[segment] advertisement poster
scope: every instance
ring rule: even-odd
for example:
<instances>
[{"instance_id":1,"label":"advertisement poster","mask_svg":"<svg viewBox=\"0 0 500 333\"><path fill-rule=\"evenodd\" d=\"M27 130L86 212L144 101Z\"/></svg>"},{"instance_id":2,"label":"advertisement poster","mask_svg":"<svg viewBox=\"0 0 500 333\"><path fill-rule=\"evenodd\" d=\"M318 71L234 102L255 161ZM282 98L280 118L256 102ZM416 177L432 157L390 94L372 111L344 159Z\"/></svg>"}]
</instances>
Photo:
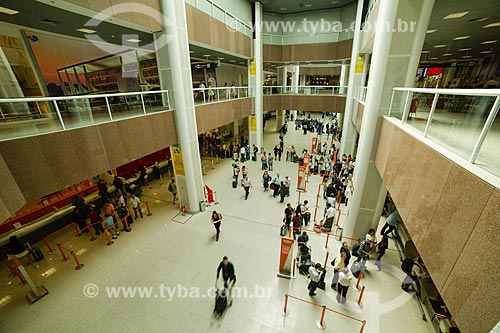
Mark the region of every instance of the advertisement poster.
<instances>
[{"instance_id":1,"label":"advertisement poster","mask_svg":"<svg viewBox=\"0 0 500 333\"><path fill-rule=\"evenodd\" d=\"M305 189L305 170L306 170L305 166L299 166L298 169L297 188L297 190L301 190L304 191Z\"/></svg>"},{"instance_id":2,"label":"advertisement poster","mask_svg":"<svg viewBox=\"0 0 500 333\"><path fill-rule=\"evenodd\" d=\"M362 74L363 72L364 65L365 59L365 54L357 54L355 68L355 74Z\"/></svg>"},{"instance_id":3,"label":"advertisement poster","mask_svg":"<svg viewBox=\"0 0 500 333\"><path fill-rule=\"evenodd\" d=\"M255 76L256 74L256 65L255 58L249 60L249 68L250 74L251 76Z\"/></svg>"},{"instance_id":4,"label":"advertisement poster","mask_svg":"<svg viewBox=\"0 0 500 333\"><path fill-rule=\"evenodd\" d=\"M172 146L172 160L175 172L176 175L185 176L182 153L181 148L179 144L176 144Z\"/></svg>"},{"instance_id":5,"label":"advertisement poster","mask_svg":"<svg viewBox=\"0 0 500 333\"><path fill-rule=\"evenodd\" d=\"M282 237L281 240L280 259L279 272L278 277L291 278L292 258L292 248L294 241L292 238Z\"/></svg>"},{"instance_id":6,"label":"advertisement poster","mask_svg":"<svg viewBox=\"0 0 500 333\"><path fill-rule=\"evenodd\" d=\"M250 131L252 132L256 132L257 130L256 120L256 116L255 115L251 115L253 116L250 116Z\"/></svg>"}]
</instances>

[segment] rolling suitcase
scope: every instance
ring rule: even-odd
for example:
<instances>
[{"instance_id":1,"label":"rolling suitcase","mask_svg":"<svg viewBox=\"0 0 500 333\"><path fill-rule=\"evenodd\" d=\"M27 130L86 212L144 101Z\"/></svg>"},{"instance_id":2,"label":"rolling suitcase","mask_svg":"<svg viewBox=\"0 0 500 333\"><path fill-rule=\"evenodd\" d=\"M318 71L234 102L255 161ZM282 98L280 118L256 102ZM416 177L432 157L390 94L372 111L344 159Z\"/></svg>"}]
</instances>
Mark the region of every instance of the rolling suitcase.
<instances>
[{"instance_id":1,"label":"rolling suitcase","mask_svg":"<svg viewBox=\"0 0 500 333\"><path fill-rule=\"evenodd\" d=\"M237 183L235 179L233 179L232 183L232 187L235 188L237 188Z\"/></svg>"},{"instance_id":2,"label":"rolling suitcase","mask_svg":"<svg viewBox=\"0 0 500 333\"><path fill-rule=\"evenodd\" d=\"M44 259L44 256L41 250L37 247L32 247L30 250L32 256L34 261L38 262Z\"/></svg>"},{"instance_id":3,"label":"rolling suitcase","mask_svg":"<svg viewBox=\"0 0 500 333\"><path fill-rule=\"evenodd\" d=\"M286 236L288 232L288 228L286 224L283 224L280 229L280 235L282 236Z\"/></svg>"},{"instance_id":4,"label":"rolling suitcase","mask_svg":"<svg viewBox=\"0 0 500 333\"><path fill-rule=\"evenodd\" d=\"M214 309L214 314L220 317L224 312L227 306L227 291L223 288L222 288L217 291L215 306Z\"/></svg>"}]
</instances>

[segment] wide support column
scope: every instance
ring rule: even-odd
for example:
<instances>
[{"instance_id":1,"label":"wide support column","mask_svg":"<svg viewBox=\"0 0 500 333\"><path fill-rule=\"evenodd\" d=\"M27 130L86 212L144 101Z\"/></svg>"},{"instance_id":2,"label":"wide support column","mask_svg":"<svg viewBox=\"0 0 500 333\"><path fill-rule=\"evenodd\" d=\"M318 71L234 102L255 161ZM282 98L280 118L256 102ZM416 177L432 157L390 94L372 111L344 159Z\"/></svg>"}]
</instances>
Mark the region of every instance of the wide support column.
<instances>
[{"instance_id":1,"label":"wide support column","mask_svg":"<svg viewBox=\"0 0 500 333\"><path fill-rule=\"evenodd\" d=\"M256 129L256 145L261 152L263 148L263 82L262 78L263 68L262 41L262 36L261 31L263 10L261 2L255 2L254 6L255 16L254 14L255 21L254 28L255 28L254 51L256 71L255 76L255 103Z\"/></svg>"},{"instance_id":2,"label":"wide support column","mask_svg":"<svg viewBox=\"0 0 500 333\"><path fill-rule=\"evenodd\" d=\"M346 91L347 80L348 70L348 65L346 64L342 64L340 77L339 80L339 93L340 95L344 95Z\"/></svg>"},{"instance_id":3,"label":"wide support column","mask_svg":"<svg viewBox=\"0 0 500 333\"><path fill-rule=\"evenodd\" d=\"M343 122L339 123L342 128L342 135L340 149L340 154L351 153L346 151L346 146L352 146L352 139L356 130L352 121L353 99L354 90L355 88L354 79L356 63L359 50L360 38L360 32L364 0L358 0L354 35L352 47L351 60L349 71L349 85L347 90L346 103L344 114Z\"/></svg>"},{"instance_id":4,"label":"wide support column","mask_svg":"<svg viewBox=\"0 0 500 333\"><path fill-rule=\"evenodd\" d=\"M387 1L380 2L379 15L375 33L372 59L372 63L364 112L360 136L360 140L357 154L356 167L353 180L355 189L352 197L347 222L344 226L344 234L356 237L362 237L366 232L364 223L370 225L373 219L361 218L360 212L363 195L369 191L366 186L369 173L377 172L372 159L372 152L377 126L379 112L386 75L387 61L390 53L392 37L392 30L396 17L399 0ZM377 181L376 177L370 177L370 180ZM378 202L378 192L374 194ZM374 188L380 188L380 183L379 186Z\"/></svg>"},{"instance_id":5,"label":"wide support column","mask_svg":"<svg viewBox=\"0 0 500 333\"><path fill-rule=\"evenodd\" d=\"M161 0L162 11L164 16L164 30L162 35L156 35L157 49L157 59L162 89L168 89L171 103L175 110L176 127L180 149L177 153L181 152L183 165L175 168L177 186L180 202L186 206L187 211L193 213L199 211L199 202L204 199L202 171L197 136L196 116L192 91L192 83L189 48L184 0Z\"/></svg>"}]
</instances>

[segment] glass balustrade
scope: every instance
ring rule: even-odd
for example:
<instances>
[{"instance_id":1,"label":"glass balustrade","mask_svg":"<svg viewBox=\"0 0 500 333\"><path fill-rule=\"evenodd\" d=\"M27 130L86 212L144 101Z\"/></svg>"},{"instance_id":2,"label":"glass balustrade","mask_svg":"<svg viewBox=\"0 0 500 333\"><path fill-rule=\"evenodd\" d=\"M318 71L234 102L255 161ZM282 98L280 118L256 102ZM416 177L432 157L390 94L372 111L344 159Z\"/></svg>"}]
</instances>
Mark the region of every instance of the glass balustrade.
<instances>
[{"instance_id":1,"label":"glass balustrade","mask_svg":"<svg viewBox=\"0 0 500 333\"><path fill-rule=\"evenodd\" d=\"M263 91L264 95L284 95L288 94L293 95L310 95L345 96L347 93L347 86L264 86Z\"/></svg>"},{"instance_id":2,"label":"glass balustrade","mask_svg":"<svg viewBox=\"0 0 500 333\"><path fill-rule=\"evenodd\" d=\"M438 144L450 152L470 162L495 175L500 177L500 118L498 114L500 103L500 90L496 89L428 89L406 88L394 88L389 116L401 120L402 124L416 129L421 135Z\"/></svg>"}]
</instances>

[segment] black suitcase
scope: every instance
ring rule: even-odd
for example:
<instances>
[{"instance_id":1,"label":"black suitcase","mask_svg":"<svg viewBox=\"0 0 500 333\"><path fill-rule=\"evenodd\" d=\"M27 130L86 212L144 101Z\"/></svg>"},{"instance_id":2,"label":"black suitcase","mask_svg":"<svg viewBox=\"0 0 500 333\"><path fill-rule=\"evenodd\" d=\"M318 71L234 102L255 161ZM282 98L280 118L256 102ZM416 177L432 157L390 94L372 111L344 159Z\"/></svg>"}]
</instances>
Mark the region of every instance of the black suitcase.
<instances>
[{"instance_id":1,"label":"black suitcase","mask_svg":"<svg viewBox=\"0 0 500 333\"><path fill-rule=\"evenodd\" d=\"M288 228L286 224L283 224L280 229L280 235L282 236L286 236L288 232Z\"/></svg>"},{"instance_id":2,"label":"black suitcase","mask_svg":"<svg viewBox=\"0 0 500 333\"><path fill-rule=\"evenodd\" d=\"M237 184L236 180L233 180L232 182L232 186L233 188L237 188Z\"/></svg>"},{"instance_id":3,"label":"black suitcase","mask_svg":"<svg viewBox=\"0 0 500 333\"><path fill-rule=\"evenodd\" d=\"M216 316L221 316L224 312L227 306L227 294L226 289L222 288L217 291L215 306L214 309L214 314L218 315Z\"/></svg>"},{"instance_id":4,"label":"black suitcase","mask_svg":"<svg viewBox=\"0 0 500 333\"><path fill-rule=\"evenodd\" d=\"M39 248L35 247L32 247L30 251L34 261L38 262L44 259L44 256L42 252Z\"/></svg>"}]
</instances>

